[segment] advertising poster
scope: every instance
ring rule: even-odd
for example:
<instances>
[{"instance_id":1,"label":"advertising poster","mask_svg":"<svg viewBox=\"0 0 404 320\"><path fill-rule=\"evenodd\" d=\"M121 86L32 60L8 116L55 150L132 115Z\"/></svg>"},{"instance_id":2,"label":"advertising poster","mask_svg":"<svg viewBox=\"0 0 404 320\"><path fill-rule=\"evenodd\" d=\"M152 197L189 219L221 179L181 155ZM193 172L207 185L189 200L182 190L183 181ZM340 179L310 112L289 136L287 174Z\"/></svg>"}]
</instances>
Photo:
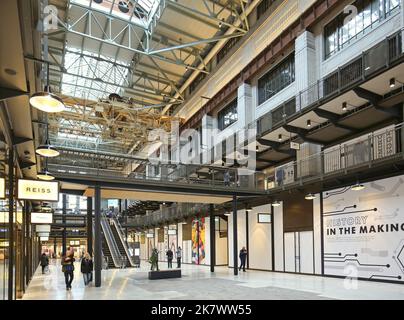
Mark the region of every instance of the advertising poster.
<instances>
[{"instance_id":1,"label":"advertising poster","mask_svg":"<svg viewBox=\"0 0 404 320\"><path fill-rule=\"evenodd\" d=\"M323 215L324 239L324 257L325 274L360 278L396 281L403 281L404 273L404 176L400 176L363 184L363 190L355 191L348 187L330 191L324 193L324 211Z\"/></svg>"}]
</instances>

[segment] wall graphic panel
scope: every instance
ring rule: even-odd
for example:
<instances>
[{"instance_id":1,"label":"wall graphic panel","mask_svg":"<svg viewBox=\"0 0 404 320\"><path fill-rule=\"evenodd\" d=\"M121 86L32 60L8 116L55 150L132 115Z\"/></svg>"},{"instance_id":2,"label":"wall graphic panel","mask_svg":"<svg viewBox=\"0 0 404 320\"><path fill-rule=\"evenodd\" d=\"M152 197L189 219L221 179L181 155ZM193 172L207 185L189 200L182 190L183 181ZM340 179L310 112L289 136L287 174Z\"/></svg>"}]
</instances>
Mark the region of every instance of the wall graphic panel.
<instances>
[{"instance_id":1,"label":"wall graphic panel","mask_svg":"<svg viewBox=\"0 0 404 320\"><path fill-rule=\"evenodd\" d=\"M192 225L192 263L195 264L204 264L205 262L205 218L199 218L201 219L197 219L193 220Z\"/></svg>"},{"instance_id":2,"label":"wall graphic panel","mask_svg":"<svg viewBox=\"0 0 404 320\"><path fill-rule=\"evenodd\" d=\"M404 176L393 177L364 184L365 189L360 191L352 191L350 187L324 192L324 211L323 216L324 236L324 262L325 274L330 275L357 277L380 280L403 281L404 272Z\"/></svg>"}]
</instances>

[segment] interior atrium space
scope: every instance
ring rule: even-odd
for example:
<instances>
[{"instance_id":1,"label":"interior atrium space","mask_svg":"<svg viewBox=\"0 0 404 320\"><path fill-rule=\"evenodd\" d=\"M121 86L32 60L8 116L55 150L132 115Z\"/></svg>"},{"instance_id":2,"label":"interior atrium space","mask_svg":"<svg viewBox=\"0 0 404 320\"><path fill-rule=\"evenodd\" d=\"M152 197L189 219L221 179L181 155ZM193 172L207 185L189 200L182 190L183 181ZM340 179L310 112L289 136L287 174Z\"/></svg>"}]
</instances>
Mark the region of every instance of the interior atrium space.
<instances>
[{"instance_id":1,"label":"interior atrium space","mask_svg":"<svg viewBox=\"0 0 404 320\"><path fill-rule=\"evenodd\" d=\"M27 303L36 300L89 301L132 300L131 309L143 319L243 316L255 319L260 311L268 313L268 301L327 300L404 300L404 0L0 0L0 301ZM296 309L273 304L283 312Z\"/></svg>"}]
</instances>

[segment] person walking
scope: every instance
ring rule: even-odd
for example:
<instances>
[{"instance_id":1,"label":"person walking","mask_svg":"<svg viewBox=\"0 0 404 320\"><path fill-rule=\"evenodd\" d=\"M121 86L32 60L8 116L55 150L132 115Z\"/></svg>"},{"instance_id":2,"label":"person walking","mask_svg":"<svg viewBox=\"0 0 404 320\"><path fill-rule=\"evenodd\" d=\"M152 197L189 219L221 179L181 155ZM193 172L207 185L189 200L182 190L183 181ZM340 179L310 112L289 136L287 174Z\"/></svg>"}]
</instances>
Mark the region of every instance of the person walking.
<instances>
[{"instance_id":1,"label":"person walking","mask_svg":"<svg viewBox=\"0 0 404 320\"><path fill-rule=\"evenodd\" d=\"M40 262L42 269L42 274L45 274L45 271L49 264L49 259L47 255L45 254L47 253L43 253L41 256Z\"/></svg>"},{"instance_id":2,"label":"person walking","mask_svg":"<svg viewBox=\"0 0 404 320\"><path fill-rule=\"evenodd\" d=\"M84 283L86 287L92 280L93 262L91 256L90 257L89 253L86 253L81 261L81 272L83 275Z\"/></svg>"},{"instance_id":3,"label":"person walking","mask_svg":"<svg viewBox=\"0 0 404 320\"><path fill-rule=\"evenodd\" d=\"M168 264L168 268L172 268L173 252L170 248L167 251L166 255L167 257Z\"/></svg>"},{"instance_id":4,"label":"person walking","mask_svg":"<svg viewBox=\"0 0 404 320\"><path fill-rule=\"evenodd\" d=\"M176 252L177 264L177 268L181 268L182 251L181 247L178 247L177 251Z\"/></svg>"},{"instance_id":5,"label":"person walking","mask_svg":"<svg viewBox=\"0 0 404 320\"><path fill-rule=\"evenodd\" d=\"M62 257L62 270L64 273L66 286L66 290L71 290L71 285L74 278L74 264L75 260L73 252L69 250L66 255L67 256Z\"/></svg>"},{"instance_id":6,"label":"person walking","mask_svg":"<svg viewBox=\"0 0 404 320\"><path fill-rule=\"evenodd\" d=\"M247 251L245 247L243 247L240 251L239 257L241 262L239 269L241 271L242 268L244 273L245 271L246 273L245 267L247 255Z\"/></svg>"},{"instance_id":7,"label":"person walking","mask_svg":"<svg viewBox=\"0 0 404 320\"><path fill-rule=\"evenodd\" d=\"M224 174L224 186L230 186L230 174L229 170L226 170Z\"/></svg>"}]
</instances>

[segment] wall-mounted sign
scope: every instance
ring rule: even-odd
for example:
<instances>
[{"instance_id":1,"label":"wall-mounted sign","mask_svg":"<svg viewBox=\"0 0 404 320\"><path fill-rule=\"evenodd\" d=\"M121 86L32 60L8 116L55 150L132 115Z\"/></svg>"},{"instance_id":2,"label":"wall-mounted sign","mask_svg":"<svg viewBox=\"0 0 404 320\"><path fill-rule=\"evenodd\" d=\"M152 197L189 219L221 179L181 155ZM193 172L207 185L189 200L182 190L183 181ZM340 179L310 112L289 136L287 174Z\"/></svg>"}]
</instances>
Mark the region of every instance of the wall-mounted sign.
<instances>
[{"instance_id":1,"label":"wall-mounted sign","mask_svg":"<svg viewBox=\"0 0 404 320\"><path fill-rule=\"evenodd\" d=\"M258 223L266 223L270 224L272 222L272 218L271 214L265 213L258 213L257 218L258 216Z\"/></svg>"},{"instance_id":2,"label":"wall-mounted sign","mask_svg":"<svg viewBox=\"0 0 404 320\"><path fill-rule=\"evenodd\" d=\"M46 201L57 202L59 199L59 182L55 181L42 181L38 180L18 179L17 194L18 199L23 200L33 200Z\"/></svg>"},{"instance_id":3,"label":"wall-mounted sign","mask_svg":"<svg viewBox=\"0 0 404 320\"><path fill-rule=\"evenodd\" d=\"M4 199L5 197L5 178L0 178L0 199Z\"/></svg>"},{"instance_id":4,"label":"wall-mounted sign","mask_svg":"<svg viewBox=\"0 0 404 320\"><path fill-rule=\"evenodd\" d=\"M49 241L49 236L45 237L47 236L42 236L44 237L40 237L40 241Z\"/></svg>"},{"instance_id":5,"label":"wall-mounted sign","mask_svg":"<svg viewBox=\"0 0 404 320\"><path fill-rule=\"evenodd\" d=\"M154 234L152 233L147 233L146 236L148 238L154 238Z\"/></svg>"},{"instance_id":6,"label":"wall-mounted sign","mask_svg":"<svg viewBox=\"0 0 404 320\"><path fill-rule=\"evenodd\" d=\"M39 233L43 233L41 232L48 233L51 231L51 226L49 225L37 225L36 228L36 232Z\"/></svg>"},{"instance_id":7,"label":"wall-mounted sign","mask_svg":"<svg viewBox=\"0 0 404 320\"><path fill-rule=\"evenodd\" d=\"M290 148L296 150L300 150L300 144L295 142L291 142L290 144Z\"/></svg>"},{"instance_id":8,"label":"wall-mounted sign","mask_svg":"<svg viewBox=\"0 0 404 320\"><path fill-rule=\"evenodd\" d=\"M51 213L36 212L32 212L31 215L31 223L34 224L51 224L53 221L53 214Z\"/></svg>"},{"instance_id":9,"label":"wall-mounted sign","mask_svg":"<svg viewBox=\"0 0 404 320\"><path fill-rule=\"evenodd\" d=\"M177 230L173 229L169 229L168 231L168 235L176 235L177 234Z\"/></svg>"},{"instance_id":10,"label":"wall-mounted sign","mask_svg":"<svg viewBox=\"0 0 404 320\"><path fill-rule=\"evenodd\" d=\"M0 241L0 248L8 248L9 246L9 242L7 241Z\"/></svg>"}]
</instances>

